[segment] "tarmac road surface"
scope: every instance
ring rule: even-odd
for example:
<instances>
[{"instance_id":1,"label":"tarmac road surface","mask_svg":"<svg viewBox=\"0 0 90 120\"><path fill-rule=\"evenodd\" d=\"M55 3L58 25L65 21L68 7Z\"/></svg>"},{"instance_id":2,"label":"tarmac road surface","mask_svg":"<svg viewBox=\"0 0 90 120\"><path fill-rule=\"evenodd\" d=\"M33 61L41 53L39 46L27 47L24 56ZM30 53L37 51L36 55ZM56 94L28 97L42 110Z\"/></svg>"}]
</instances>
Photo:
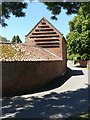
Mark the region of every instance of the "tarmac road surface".
<instances>
[{"instance_id":1,"label":"tarmac road surface","mask_svg":"<svg viewBox=\"0 0 90 120\"><path fill-rule=\"evenodd\" d=\"M38 92L38 93L23 95L19 96L9 97L3 98L2 103L2 117L0 118L64 118L75 117L88 111L89 108L88 103L88 96L89 98L88 92L90 89L88 86L89 84L89 77L90 69L84 68L76 67L71 64L68 64L68 69L67 76L69 76L63 84L59 86L59 82L57 86L52 89L49 89L45 91ZM65 78L64 76L63 81Z\"/></svg>"}]
</instances>

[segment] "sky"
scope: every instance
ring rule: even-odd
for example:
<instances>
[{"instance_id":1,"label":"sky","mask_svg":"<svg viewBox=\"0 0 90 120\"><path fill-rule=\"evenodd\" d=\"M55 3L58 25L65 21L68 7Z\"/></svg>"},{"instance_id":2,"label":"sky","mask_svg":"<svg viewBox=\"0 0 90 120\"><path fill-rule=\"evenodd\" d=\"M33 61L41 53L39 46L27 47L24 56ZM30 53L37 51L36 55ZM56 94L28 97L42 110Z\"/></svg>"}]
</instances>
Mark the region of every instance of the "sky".
<instances>
[{"instance_id":1,"label":"sky","mask_svg":"<svg viewBox=\"0 0 90 120\"><path fill-rule=\"evenodd\" d=\"M48 11L46 7L43 3L35 2L28 2L28 6L27 9L23 10L26 12L26 16L24 17L17 18L12 15L11 14L11 18L8 20L6 20L6 23L9 25L6 27L2 27L1 30L1 36L5 37L9 40L11 40L15 34L16 37L18 34L23 43L25 42L25 35L27 35L32 29L40 20L41 19L43 18L41 17L44 17L55 27L64 35L65 38L66 36L69 32L69 26L68 24L70 20L72 20L75 15L66 15L65 12L67 11L63 10L62 11L57 17L58 17L58 20L51 20L50 18L52 15L50 11L49 10Z\"/></svg>"}]
</instances>

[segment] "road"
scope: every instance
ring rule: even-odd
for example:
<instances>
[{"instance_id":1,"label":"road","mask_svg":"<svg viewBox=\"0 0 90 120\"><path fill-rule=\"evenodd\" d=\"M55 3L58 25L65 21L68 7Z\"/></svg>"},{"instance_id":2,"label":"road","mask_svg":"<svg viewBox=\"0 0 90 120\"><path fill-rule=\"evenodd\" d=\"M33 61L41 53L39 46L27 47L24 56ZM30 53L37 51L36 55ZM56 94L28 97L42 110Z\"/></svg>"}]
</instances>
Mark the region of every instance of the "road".
<instances>
[{"instance_id":1,"label":"road","mask_svg":"<svg viewBox=\"0 0 90 120\"><path fill-rule=\"evenodd\" d=\"M56 80L55 86L49 89L43 90L42 91L37 93L24 95L11 97L12 98L3 98L2 103L2 118L64 118L75 117L79 115L84 113L84 112L88 111L88 90L89 90L88 86L89 82L88 83L89 73L90 70L86 69L88 68L82 68L73 66L72 64L68 64L68 70L67 75L66 77L62 77L63 81L65 79L64 83L61 86L60 82L57 82Z\"/></svg>"}]
</instances>

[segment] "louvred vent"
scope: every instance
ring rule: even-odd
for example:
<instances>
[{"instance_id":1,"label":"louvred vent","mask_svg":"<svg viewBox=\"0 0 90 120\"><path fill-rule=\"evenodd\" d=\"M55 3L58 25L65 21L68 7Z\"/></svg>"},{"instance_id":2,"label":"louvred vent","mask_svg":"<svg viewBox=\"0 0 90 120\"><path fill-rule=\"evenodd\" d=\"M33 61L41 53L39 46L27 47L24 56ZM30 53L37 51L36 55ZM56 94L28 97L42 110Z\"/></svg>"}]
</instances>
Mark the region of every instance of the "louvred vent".
<instances>
[{"instance_id":1,"label":"louvred vent","mask_svg":"<svg viewBox=\"0 0 90 120\"><path fill-rule=\"evenodd\" d=\"M44 18L39 22L39 23L30 34L30 38L29 36L30 40L31 40L35 42L35 44L39 46L44 48L55 47L60 47L60 37L58 33L56 31L51 25L52 24L49 24L47 20Z\"/></svg>"}]
</instances>

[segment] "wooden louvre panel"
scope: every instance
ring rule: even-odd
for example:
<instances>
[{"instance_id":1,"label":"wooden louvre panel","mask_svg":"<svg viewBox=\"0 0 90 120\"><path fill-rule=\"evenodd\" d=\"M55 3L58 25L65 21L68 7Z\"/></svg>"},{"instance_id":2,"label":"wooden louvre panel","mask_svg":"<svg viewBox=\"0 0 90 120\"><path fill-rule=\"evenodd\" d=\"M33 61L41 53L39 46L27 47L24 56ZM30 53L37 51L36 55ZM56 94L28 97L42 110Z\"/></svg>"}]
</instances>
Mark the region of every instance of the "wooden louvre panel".
<instances>
[{"instance_id":1,"label":"wooden louvre panel","mask_svg":"<svg viewBox=\"0 0 90 120\"><path fill-rule=\"evenodd\" d=\"M44 17L36 26L33 31L32 31L30 35L30 39L34 39L33 40L37 46L48 48L49 47L60 47L60 37L58 31L57 33L55 29Z\"/></svg>"}]
</instances>

